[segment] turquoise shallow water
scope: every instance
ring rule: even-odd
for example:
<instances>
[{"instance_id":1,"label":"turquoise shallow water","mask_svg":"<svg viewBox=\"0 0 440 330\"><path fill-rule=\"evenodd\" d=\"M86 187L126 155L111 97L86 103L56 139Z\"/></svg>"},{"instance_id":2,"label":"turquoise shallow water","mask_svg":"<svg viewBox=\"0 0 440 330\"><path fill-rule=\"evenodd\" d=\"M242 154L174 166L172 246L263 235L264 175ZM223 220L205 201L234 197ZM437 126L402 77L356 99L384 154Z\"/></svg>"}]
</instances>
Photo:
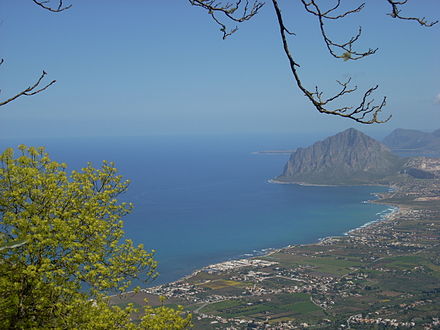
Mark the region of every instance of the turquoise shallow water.
<instances>
[{"instance_id":1,"label":"turquoise shallow water","mask_svg":"<svg viewBox=\"0 0 440 330\"><path fill-rule=\"evenodd\" d=\"M127 236L149 249L157 249L156 258L159 262L160 276L148 285L154 285L174 280L206 265L230 259L258 254L269 248L277 248L291 244L314 242L323 237L341 234L378 218L388 207L362 202L373 198L372 193L385 191L385 187L325 187L269 184L267 180L280 174L289 155L252 154L253 151L270 149L291 148L306 145L313 141L305 137L269 136L204 136L158 136L139 138L73 139L15 141L1 141L1 147L23 143L34 145L45 145L54 159L68 163L70 169L80 168L88 159L96 165L103 159L115 161L120 173L132 181L129 191L120 198L135 203L135 211L125 219Z\"/></svg>"}]
</instances>

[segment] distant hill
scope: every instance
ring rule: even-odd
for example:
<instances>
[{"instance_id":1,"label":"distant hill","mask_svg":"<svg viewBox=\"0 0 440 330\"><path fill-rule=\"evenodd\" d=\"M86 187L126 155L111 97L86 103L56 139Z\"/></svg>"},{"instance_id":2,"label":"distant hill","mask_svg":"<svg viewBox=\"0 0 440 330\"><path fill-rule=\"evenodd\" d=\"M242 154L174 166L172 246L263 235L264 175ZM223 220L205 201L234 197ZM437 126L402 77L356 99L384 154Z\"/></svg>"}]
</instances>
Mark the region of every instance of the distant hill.
<instances>
[{"instance_id":1,"label":"distant hill","mask_svg":"<svg viewBox=\"0 0 440 330\"><path fill-rule=\"evenodd\" d=\"M430 133L409 129L396 129L382 141L383 143L391 149L395 153L404 156L440 156L440 129Z\"/></svg>"},{"instance_id":2,"label":"distant hill","mask_svg":"<svg viewBox=\"0 0 440 330\"><path fill-rule=\"evenodd\" d=\"M402 168L404 160L393 154L386 146L361 132L355 129L351 128L318 142L307 148L298 148L291 156L285 167L282 175L276 178L277 182L295 183L340 185L343 184L360 184L387 183L387 177L397 175Z\"/></svg>"}]
</instances>

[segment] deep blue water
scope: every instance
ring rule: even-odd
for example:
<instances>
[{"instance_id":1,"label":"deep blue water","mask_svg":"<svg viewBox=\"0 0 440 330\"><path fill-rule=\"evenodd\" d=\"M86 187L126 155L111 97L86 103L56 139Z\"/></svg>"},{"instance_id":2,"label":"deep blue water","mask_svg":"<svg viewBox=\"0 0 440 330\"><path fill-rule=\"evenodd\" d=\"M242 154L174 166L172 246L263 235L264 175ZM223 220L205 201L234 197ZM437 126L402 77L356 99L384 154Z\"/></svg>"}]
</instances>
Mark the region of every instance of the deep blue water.
<instances>
[{"instance_id":1,"label":"deep blue water","mask_svg":"<svg viewBox=\"0 0 440 330\"><path fill-rule=\"evenodd\" d=\"M15 146L19 143L36 146L45 145L53 159L69 163L69 169L78 169L90 160L97 167L103 159L114 161L121 174L132 182L128 191L120 198L135 203L135 209L125 220L127 236L137 243L143 243L147 249L156 249L160 275L151 285L172 281L206 265L251 254L260 253L262 249L275 248L297 243L312 243L325 236L338 235L377 218L388 207L361 202L372 198L372 193L387 190L382 187L315 187L271 184L266 181L280 174L289 155L252 154L253 151L304 146L313 142L312 137L255 135L255 136L163 136L121 138L34 139L0 141L0 147Z\"/></svg>"}]
</instances>

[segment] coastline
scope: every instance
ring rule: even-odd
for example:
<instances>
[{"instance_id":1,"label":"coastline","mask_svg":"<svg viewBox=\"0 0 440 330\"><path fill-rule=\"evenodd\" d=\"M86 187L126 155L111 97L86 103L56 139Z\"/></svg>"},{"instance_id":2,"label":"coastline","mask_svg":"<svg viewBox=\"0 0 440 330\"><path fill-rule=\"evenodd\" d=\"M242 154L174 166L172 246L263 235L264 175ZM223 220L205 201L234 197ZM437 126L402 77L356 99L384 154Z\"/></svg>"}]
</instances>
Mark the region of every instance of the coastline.
<instances>
[{"instance_id":1,"label":"coastline","mask_svg":"<svg viewBox=\"0 0 440 330\"><path fill-rule=\"evenodd\" d=\"M238 257L231 257L230 259L217 263L208 265L195 270L189 274L182 277L177 280L146 288L147 291L159 289L164 286L168 286L180 283L193 277L204 271L206 271L216 266L220 267L223 265L228 265L235 262L239 263L248 260L269 257L286 249L292 248L296 246L309 246L326 244L329 241L353 234L371 229L379 223L387 222L395 220L398 216L403 214L402 208L388 203L381 203L380 201L384 193L371 193L378 199L374 200L362 201L368 203L375 203L390 206L385 210L375 215L380 217L374 220L370 220L359 226L337 235L318 238L318 240L310 243L298 244L293 243L279 248L265 248L253 253L247 253L243 254L244 258ZM311 184L289 183L281 182L278 184L294 184L308 186L338 187L336 185L319 185ZM386 212L385 214L381 215L382 212ZM271 178L268 182L273 180Z\"/></svg>"},{"instance_id":2,"label":"coastline","mask_svg":"<svg viewBox=\"0 0 440 330\"><path fill-rule=\"evenodd\" d=\"M266 183L275 184L298 185L302 186L306 186L329 187L349 187L354 186L352 187L361 186L377 186L388 187L392 188L392 185L386 184L375 183L367 184L368 183L360 184L362 183L354 184L316 184L304 182L284 181L278 180L274 178L275 179L268 179Z\"/></svg>"},{"instance_id":3,"label":"coastline","mask_svg":"<svg viewBox=\"0 0 440 330\"><path fill-rule=\"evenodd\" d=\"M343 234L344 235L350 235L351 233L355 233L364 230L369 228L367 227L373 226L378 223L384 222L391 221L395 220L398 216L402 214L402 209L398 207L392 207L387 209L386 208L387 213L383 214L381 214L382 212L376 215L380 215L379 219L370 221L356 228L350 230Z\"/></svg>"},{"instance_id":4,"label":"coastline","mask_svg":"<svg viewBox=\"0 0 440 330\"><path fill-rule=\"evenodd\" d=\"M270 179L266 182L273 184L284 184L291 185L289 184L304 186L312 186L331 187L336 187L339 185L335 185L317 184L313 184L301 182L290 182L282 181L274 179Z\"/></svg>"},{"instance_id":5,"label":"coastline","mask_svg":"<svg viewBox=\"0 0 440 330\"><path fill-rule=\"evenodd\" d=\"M326 244L329 241L345 236L358 233L374 228L374 226L380 223L386 222L390 222L403 215L406 214L403 208L390 204L384 203L380 203L381 198L378 193L374 193L378 200L370 200L365 202L370 203L375 203L385 205L390 207L385 210L375 215L377 216L381 216L377 219L368 221L368 222L338 235L330 236L319 238L317 242L302 244L291 244L287 246L277 249L273 249L268 253L264 256L270 256L271 254L279 252L285 249L291 248L295 246L309 246ZM388 212L382 215L381 213L388 211ZM316 185L319 186L326 186L324 185Z\"/></svg>"}]
</instances>

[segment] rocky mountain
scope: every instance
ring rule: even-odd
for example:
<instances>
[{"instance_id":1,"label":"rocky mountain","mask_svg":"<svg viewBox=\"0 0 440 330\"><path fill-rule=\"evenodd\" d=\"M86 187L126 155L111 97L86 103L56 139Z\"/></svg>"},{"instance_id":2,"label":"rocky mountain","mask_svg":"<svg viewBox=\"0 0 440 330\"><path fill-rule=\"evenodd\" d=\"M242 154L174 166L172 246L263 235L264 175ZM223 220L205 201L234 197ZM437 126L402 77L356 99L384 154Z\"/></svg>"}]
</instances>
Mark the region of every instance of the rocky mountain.
<instances>
[{"instance_id":1,"label":"rocky mountain","mask_svg":"<svg viewBox=\"0 0 440 330\"><path fill-rule=\"evenodd\" d=\"M409 129L396 129L382 141L383 143L391 149L395 153L404 156L440 156L440 129L430 133Z\"/></svg>"},{"instance_id":2,"label":"rocky mountain","mask_svg":"<svg viewBox=\"0 0 440 330\"><path fill-rule=\"evenodd\" d=\"M278 182L290 182L312 184L358 184L387 183L387 177L398 174L402 170L403 160L390 152L386 146L361 132L352 128L318 142L307 148L299 148L293 153L285 166L283 174L275 179Z\"/></svg>"}]
</instances>

